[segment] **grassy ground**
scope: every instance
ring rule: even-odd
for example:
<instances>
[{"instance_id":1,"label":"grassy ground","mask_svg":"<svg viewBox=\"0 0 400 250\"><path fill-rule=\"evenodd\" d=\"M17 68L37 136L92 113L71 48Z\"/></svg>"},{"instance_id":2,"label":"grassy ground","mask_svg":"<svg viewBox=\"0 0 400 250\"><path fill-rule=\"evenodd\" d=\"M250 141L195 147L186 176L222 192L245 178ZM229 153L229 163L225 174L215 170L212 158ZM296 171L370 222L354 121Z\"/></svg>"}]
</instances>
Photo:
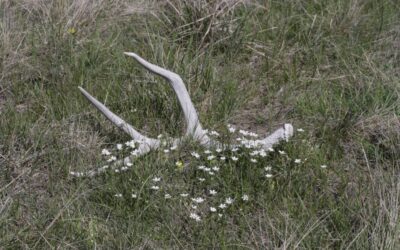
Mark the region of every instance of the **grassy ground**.
<instances>
[{"instance_id":1,"label":"grassy ground","mask_svg":"<svg viewBox=\"0 0 400 250\"><path fill-rule=\"evenodd\" d=\"M152 1L105 0L19 1L0 1L0 236L0 248L183 248L257 248L399 249L400 243L400 183L399 178L400 156L400 4L395 0L275 1L235 0L225 1L202 1L186 0ZM218 158L210 160L198 144L190 143L165 154L165 148L134 160L132 169L119 173L113 171L91 178L75 178L68 173L88 170L105 163L100 151L105 148L116 152L116 145L130 139L99 114L80 94L77 87L82 86L113 110L148 135L178 136L184 132L182 113L172 90L161 78L149 74L132 59L123 55L123 51L132 51L152 62L180 74L184 80L204 126L234 139L226 130L227 123L265 136L286 121L304 130L266 156L251 156L251 150L241 149L236 152L210 152ZM208 172L197 168L201 165L220 168ZM191 212L201 217L199 222L190 217ZM192 157L192 151L201 154L200 160ZM204 198L201 204L191 199ZM228 198L233 200L233 204L225 204ZM223 154L228 160L219 161ZM210 195L211 188L218 194Z\"/></svg>"}]
</instances>

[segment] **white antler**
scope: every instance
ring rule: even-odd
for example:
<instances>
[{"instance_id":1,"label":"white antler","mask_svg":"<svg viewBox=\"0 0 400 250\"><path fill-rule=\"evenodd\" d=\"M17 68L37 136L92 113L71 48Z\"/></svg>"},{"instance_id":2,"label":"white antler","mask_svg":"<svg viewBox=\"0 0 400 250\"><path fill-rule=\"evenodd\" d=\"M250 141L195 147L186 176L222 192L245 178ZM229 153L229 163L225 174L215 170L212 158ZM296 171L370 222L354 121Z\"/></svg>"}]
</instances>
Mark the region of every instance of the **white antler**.
<instances>
[{"instance_id":1,"label":"white antler","mask_svg":"<svg viewBox=\"0 0 400 250\"><path fill-rule=\"evenodd\" d=\"M172 144L177 145L186 137L191 137L205 146L209 147L213 145L220 145L220 143L212 140L211 139L201 125L195 108L191 100L188 92L180 76L175 73L150 63L136 54L131 52L125 52L124 54L132 57L144 67L151 72L161 76L167 80L171 85L176 94L183 111L187 127L185 137L174 139ZM86 98L103 114L114 124L132 137L132 138L140 143L136 156L145 154L151 150L160 147L160 140L147 137L143 135L133 128L130 124L126 123L123 119L116 115L82 88L80 86L79 89ZM260 146L265 149L269 149L275 144L283 140L288 140L293 134L293 126L290 124L284 124L284 126L262 140L256 140L255 144ZM124 161L120 161L119 164L122 164L130 159L126 158ZM94 171L90 171L88 175L93 175Z\"/></svg>"}]
</instances>

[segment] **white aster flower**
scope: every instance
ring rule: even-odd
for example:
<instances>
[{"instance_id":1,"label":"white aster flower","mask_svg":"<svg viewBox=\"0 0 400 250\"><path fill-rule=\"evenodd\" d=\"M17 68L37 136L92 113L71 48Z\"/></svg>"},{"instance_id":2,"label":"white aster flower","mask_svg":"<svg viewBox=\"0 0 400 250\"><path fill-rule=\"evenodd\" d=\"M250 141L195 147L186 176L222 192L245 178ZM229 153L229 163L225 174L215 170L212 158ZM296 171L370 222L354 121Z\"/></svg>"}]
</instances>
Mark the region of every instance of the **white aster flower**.
<instances>
[{"instance_id":1,"label":"white aster flower","mask_svg":"<svg viewBox=\"0 0 400 250\"><path fill-rule=\"evenodd\" d=\"M192 152L191 155L197 159L201 158L200 157L200 155L198 153L194 152Z\"/></svg>"},{"instance_id":2,"label":"white aster flower","mask_svg":"<svg viewBox=\"0 0 400 250\"><path fill-rule=\"evenodd\" d=\"M217 172L221 169L218 167L213 167L212 170L215 170L213 171Z\"/></svg>"},{"instance_id":3,"label":"white aster flower","mask_svg":"<svg viewBox=\"0 0 400 250\"><path fill-rule=\"evenodd\" d=\"M199 178L198 179L200 182L204 182L205 180L205 178Z\"/></svg>"},{"instance_id":4,"label":"white aster flower","mask_svg":"<svg viewBox=\"0 0 400 250\"><path fill-rule=\"evenodd\" d=\"M177 149L177 146L175 145L171 147L170 150L173 151Z\"/></svg>"},{"instance_id":5,"label":"white aster flower","mask_svg":"<svg viewBox=\"0 0 400 250\"><path fill-rule=\"evenodd\" d=\"M234 161L238 161L239 158L237 157L233 156L230 158Z\"/></svg>"},{"instance_id":6,"label":"white aster flower","mask_svg":"<svg viewBox=\"0 0 400 250\"><path fill-rule=\"evenodd\" d=\"M164 136L161 134L160 134L156 137L159 139L160 139Z\"/></svg>"},{"instance_id":7,"label":"white aster flower","mask_svg":"<svg viewBox=\"0 0 400 250\"><path fill-rule=\"evenodd\" d=\"M126 162L126 164L125 165L129 167L130 167L134 165L130 162Z\"/></svg>"},{"instance_id":8,"label":"white aster flower","mask_svg":"<svg viewBox=\"0 0 400 250\"><path fill-rule=\"evenodd\" d=\"M131 198L136 199L137 197L137 195L133 193L132 195L131 193Z\"/></svg>"},{"instance_id":9,"label":"white aster flower","mask_svg":"<svg viewBox=\"0 0 400 250\"><path fill-rule=\"evenodd\" d=\"M216 174L215 173L211 171L209 171L208 174L212 176Z\"/></svg>"},{"instance_id":10,"label":"white aster flower","mask_svg":"<svg viewBox=\"0 0 400 250\"><path fill-rule=\"evenodd\" d=\"M274 176L271 174L266 174L265 177L268 178L272 178Z\"/></svg>"},{"instance_id":11,"label":"white aster flower","mask_svg":"<svg viewBox=\"0 0 400 250\"><path fill-rule=\"evenodd\" d=\"M278 150L279 154L284 155L287 153L284 151Z\"/></svg>"},{"instance_id":12,"label":"white aster flower","mask_svg":"<svg viewBox=\"0 0 400 250\"><path fill-rule=\"evenodd\" d=\"M122 144L116 144L117 150L122 150L123 146Z\"/></svg>"},{"instance_id":13,"label":"white aster flower","mask_svg":"<svg viewBox=\"0 0 400 250\"><path fill-rule=\"evenodd\" d=\"M255 159L251 159L249 160L253 163L257 163L257 160Z\"/></svg>"},{"instance_id":14,"label":"white aster flower","mask_svg":"<svg viewBox=\"0 0 400 250\"><path fill-rule=\"evenodd\" d=\"M221 204L218 206L220 209L224 209L228 206L224 203Z\"/></svg>"},{"instance_id":15,"label":"white aster flower","mask_svg":"<svg viewBox=\"0 0 400 250\"><path fill-rule=\"evenodd\" d=\"M195 210L197 209L197 206L195 205L191 205L191 208Z\"/></svg>"},{"instance_id":16,"label":"white aster flower","mask_svg":"<svg viewBox=\"0 0 400 250\"><path fill-rule=\"evenodd\" d=\"M134 147L135 149L135 141L133 140L126 142L125 145L133 149Z\"/></svg>"},{"instance_id":17,"label":"white aster flower","mask_svg":"<svg viewBox=\"0 0 400 250\"><path fill-rule=\"evenodd\" d=\"M116 173L120 173L120 170L119 169L115 169L114 172Z\"/></svg>"},{"instance_id":18,"label":"white aster flower","mask_svg":"<svg viewBox=\"0 0 400 250\"><path fill-rule=\"evenodd\" d=\"M207 160L212 160L216 157L213 155L211 155L207 157Z\"/></svg>"},{"instance_id":19,"label":"white aster flower","mask_svg":"<svg viewBox=\"0 0 400 250\"><path fill-rule=\"evenodd\" d=\"M226 157L225 156L222 156L221 155L220 160L225 161L226 159Z\"/></svg>"},{"instance_id":20,"label":"white aster flower","mask_svg":"<svg viewBox=\"0 0 400 250\"><path fill-rule=\"evenodd\" d=\"M210 168L206 167L205 168L204 166L203 171L208 172L212 171L211 170Z\"/></svg>"},{"instance_id":21,"label":"white aster flower","mask_svg":"<svg viewBox=\"0 0 400 250\"><path fill-rule=\"evenodd\" d=\"M195 213L191 213L190 216L191 219L193 219L198 222L201 221L201 217Z\"/></svg>"},{"instance_id":22,"label":"white aster flower","mask_svg":"<svg viewBox=\"0 0 400 250\"><path fill-rule=\"evenodd\" d=\"M298 128L297 131L300 132L304 132L304 129L300 128Z\"/></svg>"},{"instance_id":23,"label":"white aster flower","mask_svg":"<svg viewBox=\"0 0 400 250\"><path fill-rule=\"evenodd\" d=\"M154 182L158 182L162 179L159 177L155 177L151 180Z\"/></svg>"},{"instance_id":24,"label":"white aster flower","mask_svg":"<svg viewBox=\"0 0 400 250\"><path fill-rule=\"evenodd\" d=\"M120 193L118 193L113 196L120 198L122 197L122 194Z\"/></svg>"},{"instance_id":25,"label":"white aster flower","mask_svg":"<svg viewBox=\"0 0 400 250\"><path fill-rule=\"evenodd\" d=\"M204 202L204 199L201 197L197 197L199 198L192 198L192 201L198 203L199 204Z\"/></svg>"},{"instance_id":26,"label":"white aster flower","mask_svg":"<svg viewBox=\"0 0 400 250\"><path fill-rule=\"evenodd\" d=\"M159 190L160 189L159 186L151 186L150 189L155 190Z\"/></svg>"},{"instance_id":27,"label":"white aster flower","mask_svg":"<svg viewBox=\"0 0 400 250\"><path fill-rule=\"evenodd\" d=\"M164 198L166 199L170 199L172 196L171 195L167 193L168 194L165 194Z\"/></svg>"},{"instance_id":28,"label":"white aster flower","mask_svg":"<svg viewBox=\"0 0 400 250\"><path fill-rule=\"evenodd\" d=\"M124 166L122 168L121 166L121 171L125 171L128 170L128 167Z\"/></svg>"},{"instance_id":29,"label":"white aster flower","mask_svg":"<svg viewBox=\"0 0 400 250\"><path fill-rule=\"evenodd\" d=\"M233 147L231 151L234 152L238 151L239 150L236 146L234 149Z\"/></svg>"},{"instance_id":30,"label":"white aster flower","mask_svg":"<svg viewBox=\"0 0 400 250\"><path fill-rule=\"evenodd\" d=\"M139 150L137 149L136 149L132 151L131 152L130 154L134 156L137 156L139 154Z\"/></svg>"},{"instance_id":31,"label":"white aster flower","mask_svg":"<svg viewBox=\"0 0 400 250\"><path fill-rule=\"evenodd\" d=\"M268 166L264 168L266 172L267 171L271 171L272 167L270 166Z\"/></svg>"},{"instance_id":32,"label":"white aster flower","mask_svg":"<svg viewBox=\"0 0 400 250\"><path fill-rule=\"evenodd\" d=\"M301 163L301 159L295 159L294 163L299 164Z\"/></svg>"},{"instance_id":33,"label":"white aster flower","mask_svg":"<svg viewBox=\"0 0 400 250\"><path fill-rule=\"evenodd\" d=\"M274 152L275 150L271 147L269 148L268 149L269 152Z\"/></svg>"},{"instance_id":34,"label":"white aster flower","mask_svg":"<svg viewBox=\"0 0 400 250\"><path fill-rule=\"evenodd\" d=\"M327 165L323 164L325 165L321 165L321 168L325 169L326 167L327 169Z\"/></svg>"},{"instance_id":35,"label":"white aster flower","mask_svg":"<svg viewBox=\"0 0 400 250\"><path fill-rule=\"evenodd\" d=\"M205 150L204 153L207 154L211 154L211 151L209 150Z\"/></svg>"},{"instance_id":36,"label":"white aster flower","mask_svg":"<svg viewBox=\"0 0 400 250\"><path fill-rule=\"evenodd\" d=\"M233 203L234 200L232 198L228 197L225 202L225 203L229 205Z\"/></svg>"},{"instance_id":37,"label":"white aster flower","mask_svg":"<svg viewBox=\"0 0 400 250\"><path fill-rule=\"evenodd\" d=\"M202 165L197 167L199 170L204 170L206 167Z\"/></svg>"},{"instance_id":38,"label":"white aster flower","mask_svg":"<svg viewBox=\"0 0 400 250\"><path fill-rule=\"evenodd\" d=\"M264 150L260 150L259 153L259 154L261 157L265 157L267 154Z\"/></svg>"},{"instance_id":39,"label":"white aster flower","mask_svg":"<svg viewBox=\"0 0 400 250\"><path fill-rule=\"evenodd\" d=\"M171 151L168 149L164 149L164 151L163 149L164 153L169 153Z\"/></svg>"},{"instance_id":40,"label":"white aster flower","mask_svg":"<svg viewBox=\"0 0 400 250\"><path fill-rule=\"evenodd\" d=\"M187 193L183 193L179 195L182 197L187 197L189 195Z\"/></svg>"},{"instance_id":41,"label":"white aster flower","mask_svg":"<svg viewBox=\"0 0 400 250\"><path fill-rule=\"evenodd\" d=\"M210 195L216 195L217 193L217 191L212 189L210 190L209 191Z\"/></svg>"},{"instance_id":42,"label":"white aster flower","mask_svg":"<svg viewBox=\"0 0 400 250\"><path fill-rule=\"evenodd\" d=\"M215 151L218 153L222 152L222 149L221 148L217 148Z\"/></svg>"},{"instance_id":43,"label":"white aster flower","mask_svg":"<svg viewBox=\"0 0 400 250\"><path fill-rule=\"evenodd\" d=\"M249 200L249 196L247 194L243 194L242 199L244 201L248 201Z\"/></svg>"},{"instance_id":44,"label":"white aster flower","mask_svg":"<svg viewBox=\"0 0 400 250\"><path fill-rule=\"evenodd\" d=\"M210 135L219 136L219 133L216 131L212 131L211 130Z\"/></svg>"},{"instance_id":45,"label":"white aster flower","mask_svg":"<svg viewBox=\"0 0 400 250\"><path fill-rule=\"evenodd\" d=\"M116 160L117 158L115 156L111 156L107 161L107 162L111 162Z\"/></svg>"},{"instance_id":46,"label":"white aster flower","mask_svg":"<svg viewBox=\"0 0 400 250\"><path fill-rule=\"evenodd\" d=\"M214 207L210 207L210 211L212 212L216 212L218 210Z\"/></svg>"},{"instance_id":47,"label":"white aster flower","mask_svg":"<svg viewBox=\"0 0 400 250\"><path fill-rule=\"evenodd\" d=\"M110 151L106 149L102 149L101 154L103 155L107 155L105 156L111 155L111 152Z\"/></svg>"}]
</instances>

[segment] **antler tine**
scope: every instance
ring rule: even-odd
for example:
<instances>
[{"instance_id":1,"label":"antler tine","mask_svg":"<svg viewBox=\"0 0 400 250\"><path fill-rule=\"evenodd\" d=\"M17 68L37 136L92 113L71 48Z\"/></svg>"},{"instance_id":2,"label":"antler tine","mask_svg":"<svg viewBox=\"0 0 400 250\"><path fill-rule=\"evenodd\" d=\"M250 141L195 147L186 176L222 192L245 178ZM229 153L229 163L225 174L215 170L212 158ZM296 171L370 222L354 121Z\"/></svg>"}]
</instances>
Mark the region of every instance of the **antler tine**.
<instances>
[{"instance_id":1,"label":"antler tine","mask_svg":"<svg viewBox=\"0 0 400 250\"><path fill-rule=\"evenodd\" d=\"M143 135L133 128L130 124L126 123L123 119L116 115L105 106L87 92L87 91L80 87L78 87L81 92L96 108L114 124L132 137L133 139L144 143L150 147L154 147L159 145L159 140L149 138Z\"/></svg>"},{"instance_id":2,"label":"antler tine","mask_svg":"<svg viewBox=\"0 0 400 250\"><path fill-rule=\"evenodd\" d=\"M207 136L200 123L197 112L192 102L188 92L180 76L177 74L153 64L147 61L136 54L131 52L124 52L124 54L132 57L138 62L145 68L151 72L156 74L166 79L171 85L173 89L176 94L183 111L187 125L186 136L192 136L203 144L209 144L211 139Z\"/></svg>"},{"instance_id":3,"label":"antler tine","mask_svg":"<svg viewBox=\"0 0 400 250\"><path fill-rule=\"evenodd\" d=\"M290 124L284 124L284 125L282 128L278 129L270 135L265 138L261 140L256 140L256 144L260 145L263 147L261 148L267 149L271 148L273 145L283 140L288 141L288 140L292 135L293 137L293 126Z\"/></svg>"}]
</instances>

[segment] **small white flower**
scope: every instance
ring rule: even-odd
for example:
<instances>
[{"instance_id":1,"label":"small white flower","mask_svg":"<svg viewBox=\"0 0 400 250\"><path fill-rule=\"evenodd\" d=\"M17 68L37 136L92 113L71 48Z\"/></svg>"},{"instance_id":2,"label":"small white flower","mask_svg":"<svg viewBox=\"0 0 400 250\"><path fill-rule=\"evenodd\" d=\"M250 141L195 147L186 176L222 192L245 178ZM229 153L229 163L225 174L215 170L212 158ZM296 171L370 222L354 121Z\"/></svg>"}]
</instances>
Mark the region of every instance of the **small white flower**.
<instances>
[{"instance_id":1,"label":"small white flower","mask_svg":"<svg viewBox=\"0 0 400 250\"><path fill-rule=\"evenodd\" d=\"M125 171L128 170L128 167L124 166L122 168L121 166L121 171Z\"/></svg>"},{"instance_id":2,"label":"small white flower","mask_svg":"<svg viewBox=\"0 0 400 250\"><path fill-rule=\"evenodd\" d=\"M268 149L269 152L274 152L275 150L271 147L269 148Z\"/></svg>"},{"instance_id":3,"label":"small white flower","mask_svg":"<svg viewBox=\"0 0 400 250\"><path fill-rule=\"evenodd\" d=\"M205 150L204 153L207 154L211 154L211 151L209 150Z\"/></svg>"},{"instance_id":4,"label":"small white flower","mask_svg":"<svg viewBox=\"0 0 400 250\"><path fill-rule=\"evenodd\" d=\"M258 137L258 134L254 133L255 132L250 132L249 135L251 137L255 137L253 138Z\"/></svg>"},{"instance_id":5,"label":"small white flower","mask_svg":"<svg viewBox=\"0 0 400 250\"><path fill-rule=\"evenodd\" d=\"M259 155L262 157L264 157L268 154L263 150L262 149L259 153Z\"/></svg>"},{"instance_id":6,"label":"small white flower","mask_svg":"<svg viewBox=\"0 0 400 250\"><path fill-rule=\"evenodd\" d=\"M218 206L220 209L224 209L228 206L224 203L221 204Z\"/></svg>"},{"instance_id":7,"label":"small white flower","mask_svg":"<svg viewBox=\"0 0 400 250\"><path fill-rule=\"evenodd\" d=\"M126 142L125 145L133 149L134 147L135 149L135 141L133 140Z\"/></svg>"},{"instance_id":8,"label":"small white flower","mask_svg":"<svg viewBox=\"0 0 400 250\"><path fill-rule=\"evenodd\" d=\"M239 133L243 135L244 136L248 136L249 134L250 133L244 130L239 130Z\"/></svg>"},{"instance_id":9,"label":"small white flower","mask_svg":"<svg viewBox=\"0 0 400 250\"><path fill-rule=\"evenodd\" d=\"M171 147L170 150L173 151L177 149L177 146L175 145Z\"/></svg>"},{"instance_id":10,"label":"small white flower","mask_svg":"<svg viewBox=\"0 0 400 250\"><path fill-rule=\"evenodd\" d=\"M325 169L326 167L327 169L327 165L323 164L325 165L321 165L321 168Z\"/></svg>"},{"instance_id":11,"label":"small white flower","mask_svg":"<svg viewBox=\"0 0 400 250\"><path fill-rule=\"evenodd\" d=\"M264 168L266 172L267 171L271 171L272 167L270 166L268 166Z\"/></svg>"},{"instance_id":12,"label":"small white flower","mask_svg":"<svg viewBox=\"0 0 400 250\"><path fill-rule=\"evenodd\" d=\"M295 159L294 163L299 164L301 163L301 159Z\"/></svg>"},{"instance_id":13,"label":"small white flower","mask_svg":"<svg viewBox=\"0 0 400 250\"><path fill-rule=\"evenodd\" d=\"M284 155L287 153L284 151L278 150L279 154Z\"/></svg>"},{"instance_id":14,"label":"small white flower","mask_svg":"<svg viewBox=\"0 0 400 250\"><path fill-rule=\"evenodd\" d=\"M172 196L171 195L167 193L168 194L165 194L164 198L166 199L170 199Z\"/></svg>"},{"instance_id":15,"label":"small white flower","mask_svg":"<svg viewBox=\"0 0 400 250\"><path fill-rule=\"evenodd\" d=\"M214 207L210 207L210 211L212 212L216 212L218 210Z\"/></svg>"},{"instance_id":16,"label":"small white flower","mask_svg":"<svg viewBox=\"0 0 400 250\"><path fill-rule=\"evenodd\" d=\"M151 180L154 182L158 182L162 179L159 177L155 177Z\"/></svg>"},{"instance_id":17,"label":"small white flower","mask_svg":"<svg viewBox=\"0 0 400 250\"><path fill-rule=\"evenodd\" d=\"M137 156L139 154L139 150L136 149L132 151L131 152L130 154L134 156Z\"/></svg>"},{"instance_id":18,"label":"small white flower","mask_svg":"<svg viewBox=\"0 0 400 250\"><path fill-rule=\"evenodd\" d=\"M226 159L226 157L225 156L221 156L220 159L221 161L225 161Z\"/></svg>"},{"instance_id":19,"label":"small white flower","mask_svg":"<svg viewBox=\"0 0 400 250\"><path fill-rule=\"evenodd\" d=\"M210 172L212 170L210 168L206 167L205 167L202 169L206 172Z\"/></svg>"},{"instance_id":20,"label":"small white flower","mask_svg":"<svg viewBox=\"0 0 400 250\"><path fill-rule=\"evenodd\" d=\"M217 148L215 151L218 153L222 152L222 149L221 148Z\"/></svg>"},{"instance_id":21,"label":"small white flower","mask_svg":"<svg viewBox=\"0 0 400 250\"><path fill-rule=\"evenodd\" d=\"M137 197L137 195L133 193L132 195L131 193L131 198L132 198L136 199Z\"/></svg>"},{"instance_id":22,"label":"small white flower","mask_svg":"<svg viewBox=\"0 0 400 250\"><path fill-rule=\"evenodd\" d=\"M242 141L242 138L236 138L236 141L240 141L238 142Z\"/></svg>"},{"instance_id":23,"label":"small white flower","mask_svg":"<svg viewBox=\"0 0 400 250\"><path fill-rule=\"evenodd\" d=\"M151 188L149 189L155 190L159 190L160 189L159 186L151 186Z\"/></svg>"},{"instance_id":24,"label":"small white flower","mask_svg":"<svg viewBox=\"0 0 400 250\"><path fill-rule=\"evenodd\" d=\"M211 131L210 134L210 135L219 136L219 133L215 131Z\"/></svg>"},{"instance_id":25,"label":"small white flower","mask_svg":"<svg viewBox=\"0 0 400 250\"><path fill-rule=\"evenodd\" d=\"M197 159L201 158L200 157L200 155L198 153L194 152L192 152L191 155Z\"/></svg>"},{"instance_id":26,"label":"small white flower","mask_svg":"<svg viewBox=\"0 0 400 250\"><path fill-rule=\"evenodd\" d=\"M193 205L191 205L191 208L195 210L197 209L197 206Z\"/></svg>"},{"instance_id":27,"label":"small white flower","mask_svg":"<svg viewBox=\"0 0 400 250\"><path fill-rule=\"evenodd\" d=\"M160 139L164 136L161 134L160 134L156 137L159 139Z\"/></svg>"},{"instance_id":28,"label":"small white flower","mask_svg":"<svg viewBox=\"0 0 400 250\"><path fill-rule=\"evenodd\" d=\"M268 178L272 178L274 176L271 174L266 174L265 177Z\"/></svg>"},{"instance_id":29,"label":"small white flower","mask_svg":"<svg viewBox=\"0 0 400 250\"><path fill-rule=\"evenodd\" d=\"M300 132L304 132L304 129L300 128L298 128L297 131Z\"/></svg>"},{"instance_id":30,"label":"small white flower","mask_svg":"<svg viewBox=\"0 0 400 250\"><path fill-rule=\"evenodd\" d=\"M230 133L233 133L237 130L233 127L229 127L228 129Z\"/></svg>"},{"instance_id":31,"label":"small white flower","mask_svg":"<svg viewBox=\"0 0 400 250\"><path fill-rule=\"evenodd\" d=\"M102 149L101 154L103 155L107 155L105 156L111 155L111 152L106 149Z\"/></svg>"},{"instance_id":32,"label":"small white flower","mask_svg":"<svg viewBox=\"0 0 400 250\"><path fill-rule=\"evenodd\" d=\"M232 198L228 197L225 202L225 203L229 205L233 203L234 200Z\"/></svg>"},{"instance_id":33,"label":"small white flower","mask_svg":"<svg viewBox=\"0 0 400 250\"><path fill-rule=\"evenodd\" d=\"M122 144L116 144L117 150L122 150L123 146Z\"/></svg>"},{"instance_id":34,"label":"small white flower","mask_svg":"<svg viewBox=\"0 0 400 250\"><path fill-rule=\"evenodd\" d=\"M218 192L212 189L210 190L209 191L210 195L216 195L217 193Z\"/></svg>"},{"instance_id":35,"label":"small white flower","mask_svg":"<svg viewBox=\"0 0 400 250\"><path fill-rule=\"evenodd\" d=\"M207 157L207 160L212 160L216 157L213 155L211 155Z\"/></svg>"},{"instance_id":36,"label":"small white flower","mask_svg":"<svg viewBox=\"0 0 400 250\"><path fill-rule=\"evenodd\" d=\"M213 171L217 172L221 169L218 167L213 167L212 170L215 170Z\"/></svg>"},{"instance_id":37,"label":"small white flower","mask_svg":"<svg viewBox=\"0 0 400 250\"><path fill-rule=\"evenodd\" d=\"M201 221L201 217L195 213L191 213L190 216L191 219L193 219L198 222Z\"/></svg>"},{"instance_id":38,"label":"small white flower","mask_svg":"<svg viewBox=\"0 0 400 250\"><path fill-rule=\"evenodd\" d=\"M198 179L200 182L204 182L205 180L205 178L199 178Z\"/></svg>"},{"instance_id":39,"label":"small white flower","mask_svg":"<svg viewBox=\"0 0 400 250\"><path fill-rule=\"evenodd\" d=\"M198 203L199 204L204 202L204 199L200 197L196 198L192 198L192 201Z\"/></svg>"},{"instance_id":40,"label":"small white flower","mask_svg":"<svg viewBox=\"0 0 400 250\"><path fill-rule=\"evenodd\" d=\"M182 197L187 197L189 195L187 193L183 193L179 195Z\"/></svg>"},{"instance_id":41,"label":"small white flower","mask_svg":"<svg viewBox=\"0 0 400 250\"><path fill-rule=\"evenodd\" d=\"M249 160L253 163L257 163L257 160L255 159L251 159Z\"/></svg>"},{"instance_id":42,"label":"small white flower","mask_svg":"<svg viewBox=\"0 0 400 250\"><path fill-rule=\"evenodd\" d=\"M224 215L220 213L218 215L220 218Z\"/></svg>"},{"instance_id":43,"label":"small white flower","mask_svg":"<svg viewBox=\"0 0 400 250\"><path fill-rule=\"evenodd\" d=\"M249 196L246 194L245 193L242 197L243 202L244 201L248 201L249 200Z\"/></svg>"},{"instance_id":44,"label":"small white flower","mask_svg":"<svg viewBox=\"0 0 400 250\"><path fill-rule=\"evenodd\" d=\"M251 156L255 156L260 153L258 152L260 151L255 150L257 151L253 151L248 154Z\"/></svg>"},{"instance_id":45,"label":"small white flower","mask_svg":"<svg viewBox=\"0 0 400 250\"><path fill-rule=\"evenodd\" d=\"M212 176L216 174L215 173L211 171L209 171L208 174Z\"/></svg>"},{"instance_id":46,"label":"small white flower","mask_svg":"<svg viewBox=\"0 0 400 250\"><path fill-rule=\"evenodd\" d=\"M122 194L120 193L118 193L113 196L120 198L122 197Z\"/></svg>"},{"instance_id":47,"label":"small white flower","mask_svg":"<svg viewBox=\"0 0 400 250\"><path fill-rule=\"evenodd\" d=\"M115 156L111 156L107 161L107 162L111 162L116 160L117 158Z\"/></svg>"},{"instance_id":48,"label":"small white flower","mask_svg":"<svg viewBox=\"0 0 400 250\"><path fill-rule=\"evenodd\" d=\"M235 152L239 150L237 147L236 147L234 148L230 151Z\"/></svg>"},{"instance_id":49,"label":"small white flower","mask_svg":"<svg viewBox=\"0 0 400 250\"><path fill-rule=\"evenodd\" d=\"M126 162L126 164L125 165L129 167L130 167L134 165L130 162Z\"/></svg>"},{"instance_id":50,"label":"small white flower","mask_svg":"<svg viewBox=\"0 0 400 250\"><path fill-rule=\"evenodd\" d=\"M205 168L206 167L202 165L197 167L199 170L204 170Z\"/></svg>"},{"instance_id":51,"label":"small white flower","mask_svg":"<svg viewBox=\"0 0 400 250\"><path fill-rule=\"evenodd\" d=\"M238 161L239 158L237 157L233 156L230 158L234 161Z\"/></svg>"},{"instance_id":52,"label":"small white flower","mask_svg":"<svg viewBox=\"0 0 400 250\"><path fill-rule=\"evenodd\" d=\"M116 173L120 173L120 170L119 169L115 169L114 172Z\"/></svg>"},{"instance_id":53,"label":"small white flower","mask_svg":"<svg viewBox=\"0 0 400 250\"><path fill-rule=\"evenodd\" d=\"M168 149L164 149L164 151L163 149L164 153L169 153L171 151Z\"/></svg>"}]
</instances>

